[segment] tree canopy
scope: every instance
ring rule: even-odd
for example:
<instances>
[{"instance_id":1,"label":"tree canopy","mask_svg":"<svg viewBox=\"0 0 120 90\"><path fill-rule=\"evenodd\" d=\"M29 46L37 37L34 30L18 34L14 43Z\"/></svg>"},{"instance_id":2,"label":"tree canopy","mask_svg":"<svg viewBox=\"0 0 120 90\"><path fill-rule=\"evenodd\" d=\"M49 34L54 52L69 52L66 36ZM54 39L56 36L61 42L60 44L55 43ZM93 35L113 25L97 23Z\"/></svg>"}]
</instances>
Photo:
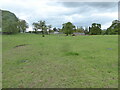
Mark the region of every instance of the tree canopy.
<instances>
[{"instance_id":1,"label":"tree canopy","mask_svg":"<svg viewBox=\"0 0 120 90\"><path fill-rule=\"evenodd\" d=\"M100 35L102 31L101 28L101 24L94 23L93 22L92 27L89 28L89 34L94 35Z\"/></svg>"},{"instance_id":2,"label":"tree canopy","mask_svg":"<svg viewBox=\"0 0 120 90\"><path fill-rule=\"evenodd\" d=\"M75 26L70 22L66 22L68 23L61 24L63 25L62 29L63 33L65 33L68 37L69 34L73 34L73 30L75 30Z\"/></svg>"},{"instance_id":3,"label":"tree canopy","mask_svg":"<svg viewBox=\"0 0 120 90\"><path fill-rule=\"evenodd\" d=\"M110 35L114 34L118 34L118 33L120 26L120 21L119 20L115 20L111 23L113 24L108 28L107 27L106 34L110 34Z\"/></svg>"},{"instance_id":4,"label":"tree canopy","mask_svg":"<svg viewBox=\"0 0 120 90\"><path fill-rule=\"evenodd\" d=\"M50 32L52 26L50 25L46 25L46 22L41 20L37 22L35 22L31 25L33 25L33 28L35 31L37 33L39 29L41 30L43 38L45 35L46 34L48 34L48 30L47 32L48 28Z\"/></svg>"},{"instance_id":5,"label":"tree canopy","mask_svg":"<svg viewBox=\"0 0 120 90\"><path fill-rule=\"evenodd\" d=\"M2 11L2 30L3 34L12 34L21 32L25 32L26 30L27 27L28 29L28 25L26 21L21 19L18 19L15 14L9 11L3 10Z\"/></svg>"},{"instance_id":6,"label":"tree canopy","mask_svg":"<svg viewBox=\"0 0 120 90\"><path fill-rule=\"evenodd\" d=\"M26 32L26 28L28 28L29 27L26 21L21 19L20 18L18 22L19 32L21 32L25 33Z\"/></svg>"},{"instance_id":7,"label":"tree canopy","mask_svg":"<svg viewBox=\"0 0 120 90\"><path fill-rule=\"evenodd\" d=\"M14 13L12 13L9 11L2 10L2 32L5 33L10 34L14 33L18 33L19 32L18 23L19 20L18 19Z\"/></svg>"},{"instance_id":8,"label":"tree canopy","mask_svg":"<svg viewBox=\"0 0 120 90\"><path fill-rule=\"evenodd\" d=\"M92 24L88 29L87 26L84 30L82 26L80 27L75 28L75 24L74 26L71 22L69 22L62 24L62 28L58 28L54 27L52 30L52 25L46 25L46 22L41 20L37 21L39 22L33 22L32 26L33 25L34 34L35 33L39 33L38 32L42 33L43 38L45 34L50 34L50 33L55 31L56 32L61 32L67 35L68 36L69 34L73 34L73 32L84 33L84 34L97 35L102 35L100 34L104 35L107 34L107 35L111 34L110 35L118 34L119 32L120 25L120 21L119 20L115 20L113 21L111 26L108 28L106 29L108 30L101 30L101 24L96 23L92 23ZM2 26L2 32L8 34L12 34L21 32L25 33L27 28L29 27L27 22L25 20L19 19L17 18L15 14L9 11L4 10L0 10L0 15L2 16L0 20L0 23L3 23L1 24L0 25L0 30ZM31 32L33 32L32 30Z\"/></svg>"}]
</instances>

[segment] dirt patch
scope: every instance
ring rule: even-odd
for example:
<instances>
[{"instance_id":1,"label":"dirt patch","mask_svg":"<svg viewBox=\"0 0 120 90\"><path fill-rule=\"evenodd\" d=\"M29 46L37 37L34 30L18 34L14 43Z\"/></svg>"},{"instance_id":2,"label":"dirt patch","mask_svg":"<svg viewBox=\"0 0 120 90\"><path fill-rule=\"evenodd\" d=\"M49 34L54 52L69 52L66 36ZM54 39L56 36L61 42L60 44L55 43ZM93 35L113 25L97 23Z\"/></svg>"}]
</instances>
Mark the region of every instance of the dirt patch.
<instances>
[{"instance_id":1,"label":"dirt patch","mask_svg":"<svg viewBox=\"0 0 120 90\"><path fill-rule=\"evenodd\" d=\"M30 45L28 44L20 44L22 45L18 45L13 48L23 47L27 45Z\"/></svg>"}]
</instances>

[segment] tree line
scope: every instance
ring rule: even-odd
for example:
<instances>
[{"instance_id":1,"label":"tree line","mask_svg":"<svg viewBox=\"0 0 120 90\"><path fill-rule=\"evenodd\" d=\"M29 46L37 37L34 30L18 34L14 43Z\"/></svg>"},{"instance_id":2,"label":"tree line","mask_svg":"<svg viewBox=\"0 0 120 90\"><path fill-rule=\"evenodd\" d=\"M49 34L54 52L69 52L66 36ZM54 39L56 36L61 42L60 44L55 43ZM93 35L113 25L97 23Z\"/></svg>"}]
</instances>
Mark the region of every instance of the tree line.
<instances>
[{"instance_id":1,"label":"tree line","mask_svg":"<svg viewBox=\"0 0 120 90\"><path fill-rule=\"evenodd\" d=\"M62 24L62 28L55 28L57 27L52 28L52 25L47 25L45 21L39 20L41 21L35 22L32 23L33 29L33 31L29 31L28 33L33 33L37 34L41 33L43 38L44 36L45 38L45 35L55 32L58 32L66 34L66 36L71 35L75 36L75 33L84 33L86 35L114 35L118 34L118 30L120 27L120 22L119 20L115 20L113 21L111 26L105 30L102 30L101 28L101 24L95 23L91 23L93 24L89 27L85 27L84 29L81 25L81 27L77 27L71 22L64 23ZM30 27L29 26L27 22L25 20L19 19L15 16L16 15L8 11L3 11L2 18L2 33L5 34L23 33L26 33L26 29Z\"/></svg>"}]
</instances>

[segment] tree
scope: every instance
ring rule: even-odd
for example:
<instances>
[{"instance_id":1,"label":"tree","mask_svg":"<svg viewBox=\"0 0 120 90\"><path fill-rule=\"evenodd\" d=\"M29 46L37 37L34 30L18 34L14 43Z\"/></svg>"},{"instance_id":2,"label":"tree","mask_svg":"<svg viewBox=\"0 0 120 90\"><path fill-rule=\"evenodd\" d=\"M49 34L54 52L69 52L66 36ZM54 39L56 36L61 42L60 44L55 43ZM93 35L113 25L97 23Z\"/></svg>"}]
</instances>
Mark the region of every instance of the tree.
<instances>
[{"instance_id":1,"label":"tree","mask_svg":"<svg viewBox=\"0 0 120 90\"><path fill-rule=\"evenodd\" d=\"M35 23L31 24L33 25L33 31L34 29L36 34L38 32L36 31L40 28L38 28L38 23L33 22Z\"/></svg>"},{"instance_id":2,"label":"tree","mask_svg":"<svg viewBox=\"0 0 120 90\"><path fill-rule=\"evenodd\" d=\"M42 37L46 37L45 36L44 34L48 34L47 30L47 26L45 22L46 21L41 21L43 20L36 22L38 23L33 23L34 28L33 26L33 28L37 34L38 30L39 29L40 29L42 33Z\"/></svg>"},{"instance_id":3,"label":"tree","mask_svg":"<svg viewBox=\"0 0 120 90\"><path fill-rule=\"evenodd\" d=\"M46 25L45 21L38 21L38 29L41 29L42 31L42 37L45 37L45 34L44 36L46 29Z\"/></svg>"},{"instance_id":4,"label":"tree","mask_svg":"<svg viewBox=\"0 0 120 90\"><path fill-rule=\"evenodd\" d=\"M68 23L64 23L62 29L63 33L67 34L65 35L68 36L69 34L73 34L73 32L75 28L75 26L70 22L66 22Z\"/></svg>"},{"instance_id":5,"label":"tree","mask_svg":"<svg viewBox=\"0 0 120 90\"><path fill-rule=\"evenodd\" d=\"M93 22L92 27L89 27L90 31L89 29L91 35L100 35L102 31L101 30L101 24L94 23Z\"/></svg>"},{"instance_id":6,"label":"tree","mask_svg":"<svg viewBox=\"0 0 120 90\"><path fill-rule=\"evenodd\" d=\"M2 33L5 34L12 34L19 33L18 22L19 21L15 14L9 11L2 10Z\"/></svg>"},{"instance_id":7,"label":"tree","mask_svg":"<svg viewBox=\"0 0 120 90\"><path fill-rule=\"evenodd\" d=\"M83 33L84 33L84 30L82 26L81 27L77 27L76 32Z\"/></svg>"},{"instance_id":8,"label":"tree","mask_svg":"<svg viewBox=\"0 0 120 90\"><path fill-rule=\"evenodd\" d=\"M46 25L44 29L44 34L48 34L48 30L47 32L48 29L48 26Z\"/></svg>"},{"instance_id":9,"label":"tree","mask_svg":"<svg viewBox=\"0 0 120 90\"><path fill-rule=\"evenodd\" d=\"M103 29L101 33L101 35L105 35L106 33L106 29Z\"/></svg>"},{"instance_id":10,"label":"tree","mask_svg":"<svg viewBox=\"0 0 120 90\"><path fill-rule=\"evenodd\" d=\"M49 34L50 34L52 26L53 25L48 25Z\"/></svg>"},{"instance_id":11,"label":"tree","mask_svg":"<svg viewBox=\"0 0 120 90\"><path fill-rule=\"evenodd\" d=\"M27 22L25 20L19 19L18 23L19 31L20 32L26 33L24 32L26 32L26 28L28 28L29 27Z\"/></svg>"},{"instance_id":12,"label":"tree","mask_svg":"<svg viewBox=\"0 0 120 90\"><path fill-rule=\"evenodd\" d=\"M2 33L9 34L13 34L18 33L19 29L18 27L18 23L16 22L12 22L8 24L6 28L9 28L8 31Z\"/></svg>"},{"instance_id":13,"label":"tree","mask_svg":"<svg viewBox=\"0 0 120 90\"><path fill-rule=\"evenodd\" d=\"M111 23L113 24L108 28L107 27L106 34L107 34L110 35L108 34L113 35L118 34L120 26L120 21L119 20L115 20Z\"/></svg>"}]
</instances>

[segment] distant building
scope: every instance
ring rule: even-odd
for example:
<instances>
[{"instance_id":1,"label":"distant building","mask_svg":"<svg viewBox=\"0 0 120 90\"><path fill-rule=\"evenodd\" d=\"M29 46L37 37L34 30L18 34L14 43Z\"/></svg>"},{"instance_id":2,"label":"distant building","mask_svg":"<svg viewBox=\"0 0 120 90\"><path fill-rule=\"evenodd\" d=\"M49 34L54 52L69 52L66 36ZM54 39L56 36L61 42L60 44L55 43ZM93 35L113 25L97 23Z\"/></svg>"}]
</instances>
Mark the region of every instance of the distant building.
<instances>
[{"instance_id":1,"label":"distant building","mask_svg":"<svg viewBox=\"0 0 120 90\"><path fill-rule=\"evenodd\" d=\"M54 34L59 34L59 32L58 31L54 31Z\"/></svg>"},{"instance_id":2,"label":"distant building","mask_svg":"<svg viewBox=\"0 0 120 90\"><path fill-rule=\"evenodd\" d=\"M85 33L79 33L77 32L72 34L79 35L85 35Z\"/></svg>"}]
</instances>

